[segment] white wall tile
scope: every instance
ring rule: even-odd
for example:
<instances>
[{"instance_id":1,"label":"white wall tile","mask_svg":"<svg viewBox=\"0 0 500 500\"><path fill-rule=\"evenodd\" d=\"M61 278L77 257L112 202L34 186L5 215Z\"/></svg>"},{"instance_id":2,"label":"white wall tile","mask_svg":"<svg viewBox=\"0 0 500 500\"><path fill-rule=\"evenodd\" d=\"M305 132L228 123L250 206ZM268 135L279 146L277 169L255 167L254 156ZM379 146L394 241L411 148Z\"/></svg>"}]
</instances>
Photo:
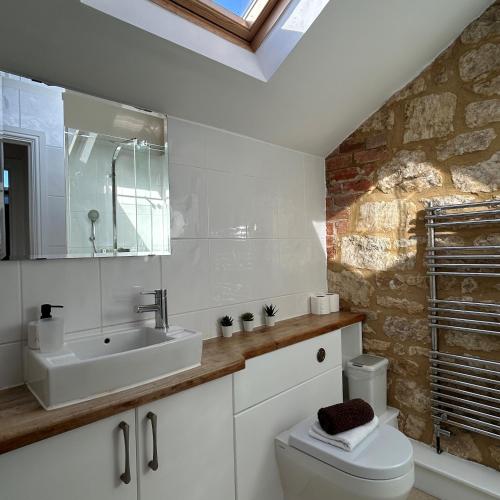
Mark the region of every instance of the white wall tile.
<instances>
[{"instance_id":1,"label":"white wall tile","mask_svg":"<svg viewBox=\"0 0 500 500\"><path fill-rule=\"evenodd\" d=\"M102 304L102 324L106 326L149 319L154 317L154 313L136 313L136 305L154 303L154 297L149 295L141 296L141 292L146 292L161 288L162 283L161 276L161 262L160 257L123 257L119 258L107 258L99 260L101 268Z\"/></svg>"},{"instance_id":2,"label":"white wall tile","mask_svg":"<svg viewBox=\"0 0 500 500\"><path fill-rule=\"evenodd\" d=\"M253 259L248 241L244 240L211 240L209 249L210 267L210 295L213 306L235 303L248 302L252 297L252 281Z\"/></svg>"},{"instance_id":3,"label":"white wall tile","mask_svg":"<svg viewBox=\"0 0 500 500\"><path fill-rule=\"evenodd\" d=\"M251 258L251 264L252 294L253 298L262 298L275 296L280 294L283 289L282 275L280 268L280 253L279 240L273 239L254 239L249 241L249 245Z\"/></svg>"},{"instance_id":4,"label":"white wall tile","mask_svg":"<svg viewBox=\"0 0 500 500\"><path fill-rule=\"evenodd\" d=\"M247 234L248 210L248 188L246 184L246 178L238 175L221 172L207 171L207 184L209 215L209 237L216 238L246 238Z\"/></svg>"},{"instance_id":5,"label":"white wall tile","mask_svg":"<svg viewBox=\"0 0 500 500\"><path fill-rule=\"evenodd\" d=\"M209 335L209 314L211 310L203 310L201 311L197 311L181 314L174 315L169 317L171 326L181 326L184 328L202 332L204 339L210 338L217 335Z\"/></svg>"},{"instance_id":6,"label":"white wall tile","mask_svg":"<svg viewBox=\"0 0 500 500\"><path fill-rule=\"evenodd\" d=\"M46 147L47 175L47 184L49 196L65 196L66 189L65 172L65 168L64 149L55 147Z\"/></svg>"},{"instance_id":7,"label":"white wall tile","mask_svg":"<svg viewBox=\"0 0 500 500\"><path fill-rule=\"evenodd\" d=\"M309 285L308 291L316 292L321 291L327 291L327 268L326 245L325 237L321 239L315 238L309 240L310 251L308 253L310 261L304 265L308 269Z\"/></svg>"},{"instance_id":8,"label":"white wall tile","mask_svg":"<svg viewBox=\"0 0 500 500\"><path fill-rule=\"evenodd\" d=\"M308 237L321 239L325 237L325 230L326 214L325 203L326 195L325 172L325 163L324 159L310 155L304 155L305 189L305 212L308 216L306 223L306 231L305 235Z\"/></svg>"},{"instance_id":9,"label":"white wall tile","mask_svg":"<svg viewBox=\"0 0 500 500\"><path fill-rule=\"evenodd\" d=\"M0 344L21 340L22 336L21 292L20 273L20 266L18 262L0 262Z\"/></svg>"},{"instance_id":10,"label":"white wall tile","mask_svg":"<svg viewBox=\"0 0 500 500\"><path fill-rule=\"evenodd\" d=\"M280 272L282 273L280 282L281 288L281 294L289 294L307 290L310 286L309 277L311 260L310 257L311 250L308 239L282 239L280 242Z\"/></svg>"},{"instance_id":11,"label":"white wall tile","mask_svg":"<svg viewBox=\"0 0 500 500\"><path fill-rule=\"evenodd\" d=\"M305 194L305 179L304 170L302 166L295 168L292 164L286 171L281 181L277 183L278 187L278 236L281 238L300 238L306 236L306 222L309 217L306 213Z\"/></svg>"},{"instance_id":12,"label":"white wall tile","mask_svg":"<svg viewBox=\"0 0 500 500\"><path fill-rule=\"evenodd\" d=\"M204 162L205 151L204 134L206 129L200 125L173 118L168 118L168 130L169 162L176 164L190 165L197 167L204 167Z\"/></svg>"},{"instance_id":13,"label":"white wall tile","mask_svg":"<svg viewBox=\"0 0 500 500\"><path fill-rule=\"evenodd\" d=\"M4 388L16 386L22 384L24 379L23 374L22 349L22 342L13 342L15 343L4 344L0 345L0 387Z\"/></svg>"},{"instance_id":14,"label":"white wall tile","mask_svg":"<svg viewBox=\"0 0 500 500\"><path fill-rule=\"evenodd\" d=\"M5 126L16 127L20 127L20 118L19 95L19 89L11 87L5 84L2 89L2 101L3 121Z\"/></svg>"},{"instance_id":15,"label":"white wall tile","mask_svg":"<svg viewBox=\"0 0 500 500\"><path fill-rule=\"evenodd\" d=\"M207 240L196 240L172 240L172 255L162 257L163 285L168 291L168 306L170 314L176 314L205 308L210 306L209 244Z\"/></svg>"},{"instance_id":16,"label":"white wall tile","mask_svg":"<svg viewBox=\"0 0 500 500\"><path fill-rule=\"evenodd\" d=\"M44 226L44 233L43 237L47 239L47 247L58 246L66 246L66 201L65 197L47 196L47 222Z\"/></svg>"},{"instance_id":17,"label":"white wall tile","mask_svg":"<svg viewBox=\"0 0 500 500\"><path fill-rule=\"evenodd\" d=\"M39 318L40 304L47 303L64 305L64 310L54 312L65 317L65 332L71 332L98 328L101 323L100 310L99 269L98 260L69 259L67 260L38 261L22 262L21 267L22 273L22 290L25 326L28 322Z\"/></svg>"},{"instance_id":18,"label":"white wall tile","mask_svg":"<svg viewBox=\"0 0 500 500\"><path fill-rule=\"evenodd\" d=\"M248 238L272 238L277 236L279 220L278 219L278 198L279 184L273 180L257 177L243 177L246 188L248 208L246 212L247 220L247 234Z\"/></svg>"},{"instance_id":19,"label":"white wall tile","mask_svg":"<svg viewBox=\"0 0 500 500\"><path fill-rule=\"evenodd\" d=\"M205 165L207 169L215 170L234 173L241 173L240 162L246 160L241 157L244 150L242 140L239 136L233 135L217 129L207 128L205 131L205 141L206 161Z\"/></svg>"},{"instance_id":20,"label":"white wall tile","mask_svg":"<svg viewBox=\"0 0 500 500\"><path fill-rule=\"evenodd\" d=\"M62 91L55 88L37 88L29 89L25 85L20 92L20 103L21 127L32 130L44 132L46 145L58 147L63 147L64 141L64 116L62 95Z\"/></svg>"},{"instance_id":21,"label":"white wall tile","mask_svg":"<svg viewBox=\"0 0 500 500\"><path fill-rule=\"evenodd\" d=\"M169 167L169 174L171 209L171 234L172 238L202 238L208 236L208 214L207 191L206 172L201 169L179 164L171 164Z\"/></svg>"}]
</instances>

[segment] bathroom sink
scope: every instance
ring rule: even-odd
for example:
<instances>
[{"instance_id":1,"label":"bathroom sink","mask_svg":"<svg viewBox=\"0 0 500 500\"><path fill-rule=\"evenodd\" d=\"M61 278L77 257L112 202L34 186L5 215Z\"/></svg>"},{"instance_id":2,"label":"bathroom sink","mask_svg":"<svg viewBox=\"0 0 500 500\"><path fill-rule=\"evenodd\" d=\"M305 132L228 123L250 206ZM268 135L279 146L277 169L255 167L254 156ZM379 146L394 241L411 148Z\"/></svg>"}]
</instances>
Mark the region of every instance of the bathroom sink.
<instances>
[{"instance_id":1,"label":"bathroom sink","mask_svg":"<svg viewBox=\"0 0 500 500\"><path fill-rule=\"evenodd\" d=\"M45 409L52 409L112 393L168 376L200 365L202 350L202 333L177 327L171 327L166 331L149 327L139 327L109 333L89 336L67 341L62 350L56 353L45 353L27 348L25 368L26 384Z\"/></svg>"}]
</instances>

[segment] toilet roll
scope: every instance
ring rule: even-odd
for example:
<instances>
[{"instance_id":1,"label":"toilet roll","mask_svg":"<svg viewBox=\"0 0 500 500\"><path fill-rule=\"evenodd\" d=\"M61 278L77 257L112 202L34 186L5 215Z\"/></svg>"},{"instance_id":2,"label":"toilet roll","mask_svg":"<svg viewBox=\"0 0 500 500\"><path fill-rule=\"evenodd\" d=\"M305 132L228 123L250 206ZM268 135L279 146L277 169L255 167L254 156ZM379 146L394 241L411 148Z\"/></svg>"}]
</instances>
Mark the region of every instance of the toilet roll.
<instances>
[{"instance_id":1,"label":"toilet roll","mask_svg":"<svg viewBox=\"0 0 500 500\"><path fill-rule=\"evenodd\" d=\"M315 295L311 297L311 313L317 315L322 315L330 313L330 304L329 297L325 295Z\"/></svg>"},{"instance_id":2,"label":"toilet roll","mask_svg":"<svg viewBox=\"0 0 500 500\"><path fill-rule=\"evenodd\" d=\"M330 312L338 312L340 308L339 305L339 294L333 293L326 293L327 297L329 298L329 302Z\"/></svg>"}]
</instances>

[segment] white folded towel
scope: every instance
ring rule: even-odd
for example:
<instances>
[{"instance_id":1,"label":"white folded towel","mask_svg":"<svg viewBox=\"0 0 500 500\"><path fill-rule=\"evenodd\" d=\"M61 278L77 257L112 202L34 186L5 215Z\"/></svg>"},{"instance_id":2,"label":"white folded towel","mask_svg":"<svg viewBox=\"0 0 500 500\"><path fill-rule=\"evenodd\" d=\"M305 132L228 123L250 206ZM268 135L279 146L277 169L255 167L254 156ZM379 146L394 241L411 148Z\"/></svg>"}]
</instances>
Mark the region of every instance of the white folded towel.
<instances>
[{"instance_id":1,"label":"white folded towel","mask_svg":"<svg viewBox=\"0 0 500 500\"><path fill-rule=\"evenodd\" d=\"M333 435L326 433L321 427L319 421L316 420L311 427L309 431L309 435L314 438L347 451L351 451L360 443L372 432L377 428L379 421L376 415L372 420L366 424L354 428L350 430Z\"/></svg>"}]
</instances>

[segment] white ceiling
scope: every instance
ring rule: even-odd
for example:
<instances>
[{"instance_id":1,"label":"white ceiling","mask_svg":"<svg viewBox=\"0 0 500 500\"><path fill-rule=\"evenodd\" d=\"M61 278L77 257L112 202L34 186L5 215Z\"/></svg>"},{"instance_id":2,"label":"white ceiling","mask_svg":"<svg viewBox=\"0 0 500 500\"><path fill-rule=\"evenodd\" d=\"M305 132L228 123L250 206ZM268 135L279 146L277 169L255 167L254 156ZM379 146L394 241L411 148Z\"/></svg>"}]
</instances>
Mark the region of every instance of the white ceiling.
<instances>
[{"instance_id":1,"label":"white ceiling","mask_svg":"<svg viewBox=\"0 0 500 500\"><path fill-rule=\"evenodd\" d=\"M295 149L325 156L393 93L414 77L461 33L464 27L480 14L493 0L332 0L269 82L261 82L85 6L77 0L2 0L0 20L0 69L27 75L93 94L229 130Z\"/></svg>"}]
</instances>

